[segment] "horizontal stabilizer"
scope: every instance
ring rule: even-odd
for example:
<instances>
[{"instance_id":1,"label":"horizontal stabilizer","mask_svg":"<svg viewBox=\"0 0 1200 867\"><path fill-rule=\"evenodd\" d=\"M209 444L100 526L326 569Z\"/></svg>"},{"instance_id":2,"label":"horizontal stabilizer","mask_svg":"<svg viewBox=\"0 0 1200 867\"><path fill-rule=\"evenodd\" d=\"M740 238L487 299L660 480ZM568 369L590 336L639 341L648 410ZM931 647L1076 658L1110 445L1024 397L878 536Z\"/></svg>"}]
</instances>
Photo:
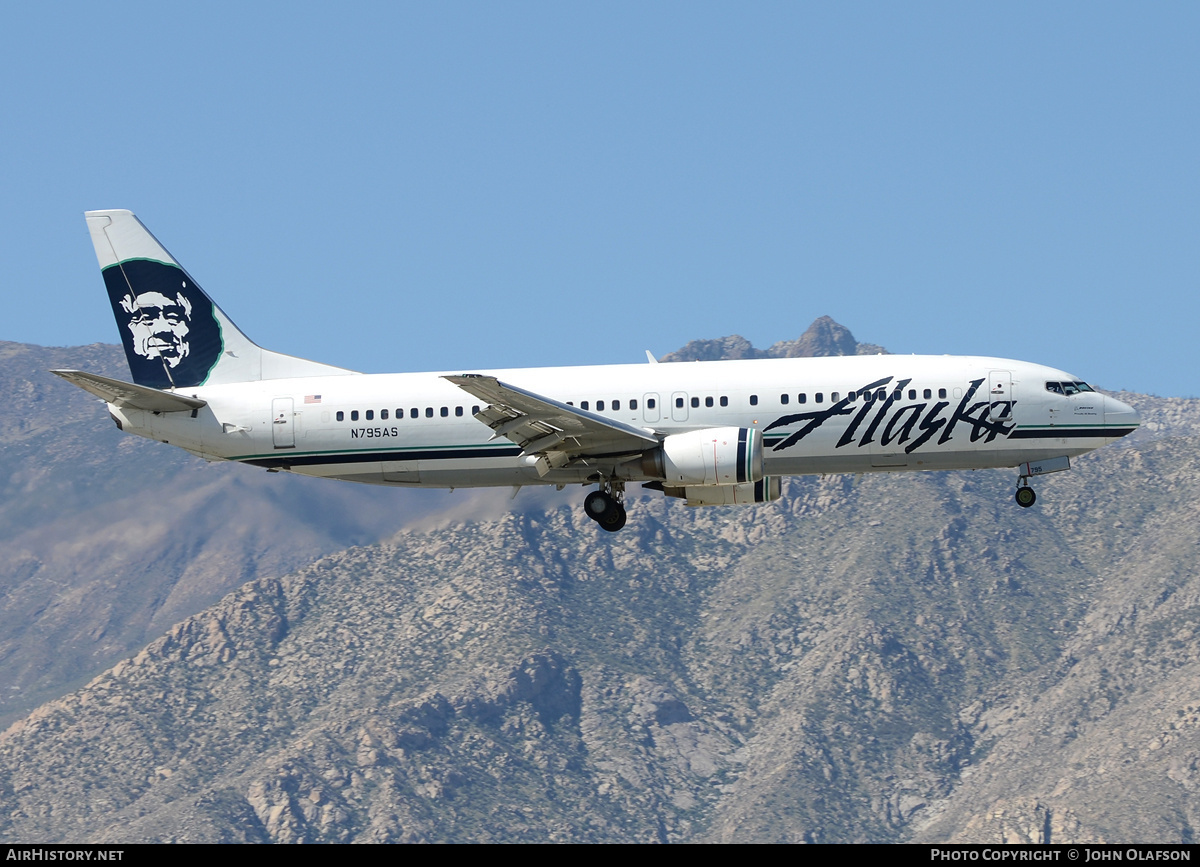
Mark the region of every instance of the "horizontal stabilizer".
<instances>
[{"instance_id":1,"label":"horizontal stabilizer","mask_svg":"<svg viewBox=\"0 0 1200 867\"><path fill-rule=\"evenodd\" d=\"M111 404L154 412L175 412L196 410L206 405L206 401L129 383L94 374L73 370L51 370L52 373Z\"/></svg>"}]
</instances>

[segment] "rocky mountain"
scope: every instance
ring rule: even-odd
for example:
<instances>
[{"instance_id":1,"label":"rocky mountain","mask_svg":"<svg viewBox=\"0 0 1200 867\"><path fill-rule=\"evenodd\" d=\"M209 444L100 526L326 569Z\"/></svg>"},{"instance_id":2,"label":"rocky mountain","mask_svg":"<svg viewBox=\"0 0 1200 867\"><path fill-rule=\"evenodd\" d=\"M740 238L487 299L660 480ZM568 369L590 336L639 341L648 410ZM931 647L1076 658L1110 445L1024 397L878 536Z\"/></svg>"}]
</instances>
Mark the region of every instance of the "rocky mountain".
<instances>
[{"instance_id":1,"label":"rocky mountain","mask_svg":"<svg viewBox=\"0 0 1200 867\"><path fill-rule=\"evenodd\" d=\"M42 702L65 693L142 646L180 619L203 609L246 581L262 575L279 575L347 546L381 540L405 528L539 509L562 498L549 492L529 490L512 502L509 491L400 491L324 482L221 464L206 464L178 450L122 434L108 420L103 403L51 375L50 368L77 368L119 378L129 377L123 354L118 346L44 348L0 341L0 392L7 396L9 410L0 420L0 578L5 616L0 623L0 727ZM798 340L816 354L853 340L846 329L823 316Z\"/></svg>"},{"instance_id":2,"label":"rocky mountain","mask_svg":"<svg viewBox=\"0 0 1200 867\"><path fill-rule=\"evenodd\" d=\"M144 645L183 618L209 606L246 581L264 575L279 575L347 546L384 539L401 528L443 514L502 514L505 494L480 501L433 491L399 492L267 473L231 465L207 464L176 449L120 433L108 418L104 404L48 373L51 368L77 368L126 379L129 375L119 346L47 348L0 342L0 392L6 396L6 412L0 418L0 583L4 617L0 619L0 725L83 682Z\"/></svg>"},{"instance_id":3,"label":"rocky mountain","mask_svg":"<svg viewBox=\"0 0 1200 867\"><path fill-rule=\"evenodd\" d=\"M1198 824L1200 654L1196 645L1200 487L1200 401L1123 395L1144 413L1143 431L1040 483L1037 507L1017 509L1009 472L903 474L791 479L780 503L735 509L693 509L657 496L638 501L622 534L598 535L573 499L553 498L505 515L413 524L388 540L330 552L313 563L245 576L237 588L73 692L37 708L0 735L0 835L9 840L524 841L1185 840ZM116 560L107 560L109 594L124 593ZM210 516L212 545L228 530ZM89 608L104 599L98 579Z\"/></svg>"},{"instance_id":4,"label":"rocky mountain","mask_svg":"<svg viewBox=\"0 0 1200 867\"><path fill-rule=\"evenodd\" d=\"M874 344L858 343L850 331L826 315L815 320L799 339L779 342L764 350L756 349L749 341L739 335L713 339L693 340L680 349L664 356L659 360L665 362L698 361L729 359L817 357L886 354L886 350Z\"/></svg>"}]
</instances>

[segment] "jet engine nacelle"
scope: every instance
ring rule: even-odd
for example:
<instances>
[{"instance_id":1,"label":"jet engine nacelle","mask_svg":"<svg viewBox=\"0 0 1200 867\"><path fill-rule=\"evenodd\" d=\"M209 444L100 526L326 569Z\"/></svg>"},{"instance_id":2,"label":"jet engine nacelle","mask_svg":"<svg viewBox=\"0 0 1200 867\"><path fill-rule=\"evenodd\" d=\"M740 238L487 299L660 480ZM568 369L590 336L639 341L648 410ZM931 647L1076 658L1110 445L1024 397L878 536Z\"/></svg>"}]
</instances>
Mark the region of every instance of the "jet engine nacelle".
<instances>
[{"instance_id":1,"label":"jet engine nacelle","mask_svg":"<svg viewBox=\"0 0 1200 867\"><path fill-rule=\"evenodd\" d=\"M686 499L687 506L710 506L750 504L777 501L781 496L781 485L779 477L765 477L759 481L750 483L730 485L674 488L664 486L664 493L668 496Z\"/></svg>"},{"instance_id":2,"label":"jet engine nacelle","mask_svg":"<svg viewBox=\"0 0 1200 867\"><path fill-rule=\"evenodd\" d=\"M663 480L664 486L673 487L708 486L725 486L759 482L763 477L763 438L760 430L734 427L720 427L667 436L659 447L643 454L642 469L647 476Z\"/></svg>"}]
</instances>

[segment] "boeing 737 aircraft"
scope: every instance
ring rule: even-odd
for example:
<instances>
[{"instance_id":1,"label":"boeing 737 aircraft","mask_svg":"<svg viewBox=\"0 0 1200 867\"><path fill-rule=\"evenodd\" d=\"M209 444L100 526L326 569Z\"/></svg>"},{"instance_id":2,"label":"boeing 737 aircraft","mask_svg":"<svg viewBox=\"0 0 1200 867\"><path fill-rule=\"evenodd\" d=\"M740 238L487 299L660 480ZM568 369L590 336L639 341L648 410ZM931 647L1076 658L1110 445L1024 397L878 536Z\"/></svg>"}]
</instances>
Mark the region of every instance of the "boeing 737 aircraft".
<instances>
[{"instance_id":1,"label":"boeing 737 aircraft","mask_svg":"<svg viewBox=\"0 0 1200 867\"><path fill-rule=\"evenodd\" d=\"M180 447L207 460L230 460L268 469L382 485L456 487L547 485L595 486L584 501L585 513L608 532L625 526L625 485L636 482L696 506L739 505L777 500L781 475L1017 467L1016 501L1027 508L1037 499L1028 478L1070 468L1070 459L1131 433L1140 423L1135 410L1060 369L1000 358L892 355L366 375L262 349L246 337L131 212L111 209L85 215L131 371L133 384L80 371L56 370L56 374L106 401L119 429Z\"/></svg>"}]
</instances>

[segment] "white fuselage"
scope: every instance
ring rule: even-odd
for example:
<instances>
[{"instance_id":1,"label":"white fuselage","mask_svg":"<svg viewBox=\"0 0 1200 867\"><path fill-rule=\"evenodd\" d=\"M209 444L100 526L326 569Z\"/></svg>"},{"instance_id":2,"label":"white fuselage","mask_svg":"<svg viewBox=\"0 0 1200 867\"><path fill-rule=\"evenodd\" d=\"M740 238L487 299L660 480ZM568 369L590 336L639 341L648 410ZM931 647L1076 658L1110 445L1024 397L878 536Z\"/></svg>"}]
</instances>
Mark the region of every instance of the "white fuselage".
<instances>
[{"instance_id":1,"label":"white fuselage","mask_svg":"<svg viewBox=\"0 0 1200 867\"><path fill-rule=\"evenodd\" d=\"M878 355L868 356L473 371L663 436L706 428L733 426L764 431L766 475L1012 467L1027 462L1085 453L1129 433L1138 423L1136 412L1122 402L1093 391L1069 395L1048 390L1047 383L1076 380L1064 371L1015 360L975 357ZM176 445L208 459L238 461L272 469L377 484L453 487L585 483L598 472L630 481L652 481L626 456L538 473L518 447L472 417L483 403L436 373L356 374L278 379L180 389L178 393L207 401L199 411L159 413L111 407L115 419L127 431Z\"/></svg>"}]
</instances>

